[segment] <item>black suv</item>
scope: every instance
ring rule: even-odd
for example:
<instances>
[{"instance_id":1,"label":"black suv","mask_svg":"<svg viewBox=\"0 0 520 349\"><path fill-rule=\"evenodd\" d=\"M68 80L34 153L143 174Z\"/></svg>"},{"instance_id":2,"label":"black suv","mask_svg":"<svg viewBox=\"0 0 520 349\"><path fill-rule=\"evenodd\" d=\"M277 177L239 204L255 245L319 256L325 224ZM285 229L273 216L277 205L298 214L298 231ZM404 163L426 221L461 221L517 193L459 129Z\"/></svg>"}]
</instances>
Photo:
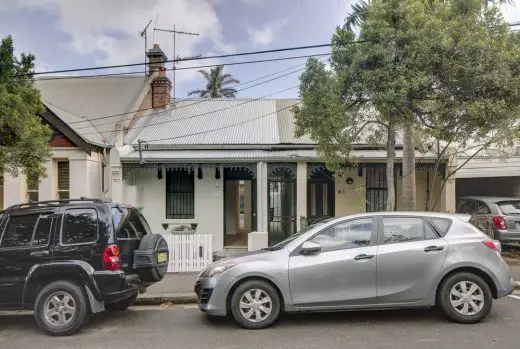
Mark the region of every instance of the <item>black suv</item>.
<instances>
[{"instance_id":1,"label":"black suv","mask_svg":"<svg viewBox=\"0 0 520 349\"><path fill-rule=\"evenodd\" d=\"M168 245L160 234L152 234L146 221L138 209L129 206L114 204L98 199L81 198L76 200L43 201L11 206L0 213L0 310L15 310L19 309L34 310L35 319L42 330L50 335L69 335L79 330L85 322L88 315L105 310L122 310L132 305L140 292L144 292L148 286L161 280L167 271L168 259Z\"/></svg>"}]
</instances>

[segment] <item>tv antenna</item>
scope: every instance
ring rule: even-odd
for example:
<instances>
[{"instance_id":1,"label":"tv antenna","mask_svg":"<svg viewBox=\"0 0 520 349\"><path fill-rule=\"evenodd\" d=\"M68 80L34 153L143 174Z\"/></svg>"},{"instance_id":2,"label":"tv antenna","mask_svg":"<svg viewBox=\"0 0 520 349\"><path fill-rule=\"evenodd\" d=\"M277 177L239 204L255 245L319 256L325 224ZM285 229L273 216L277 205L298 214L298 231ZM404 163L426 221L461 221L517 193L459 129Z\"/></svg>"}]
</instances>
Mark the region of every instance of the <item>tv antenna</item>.
<instances>
[{"instance_id":1,"label":"tv antenna","mask_svg":"<svg viewBox=\"0 0 520 349\"><path fill-rule=\"evenodd\" d=\"M150 20L143 30L143 31L140 32L140 36L143 37L144 37L144 53L145 55L144 62L146 62L147 58L146 54L147 48L147 32L148 28L152 22L152 20ZM146 77L146 72L147 66L146 63L144 66L144 71Z\"/></svg>"},{"instance_id":2,"label":"tv antenna","mask_svg":"<svg viewBox=\"0 0 520 349\"><path fill-rule=\"evenodd\" d=\"M180 57L177 57L176 50L176 39L177 35L182 36L180 35L193 36L198 36L199 34L197 33L189 32L181 30L176 30L175 23L173 29L174 30L168 29L154 28L154 31L166 32L172 34L173 36L173 61L172 74L173 96L173 100L175 103L175 90L176 92L175 82L176 60Z\"/></svg>"}]
</instances>

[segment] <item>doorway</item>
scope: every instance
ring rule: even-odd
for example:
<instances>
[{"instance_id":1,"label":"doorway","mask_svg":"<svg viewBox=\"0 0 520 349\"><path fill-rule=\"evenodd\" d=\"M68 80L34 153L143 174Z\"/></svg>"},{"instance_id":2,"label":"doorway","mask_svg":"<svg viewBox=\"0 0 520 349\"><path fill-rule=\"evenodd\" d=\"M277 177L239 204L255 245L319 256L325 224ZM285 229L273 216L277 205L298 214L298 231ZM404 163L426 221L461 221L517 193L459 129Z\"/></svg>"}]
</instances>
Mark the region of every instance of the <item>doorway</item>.
<instances>
[{"instance_id":1,"label":"doorway","mask_svg":"<svg viewBox=\"0 0 520 349\"><path fill-rule=\"evenodd\" d=\"M278 243L296 232L296 182L295 173L288 168L276 168L270 174L268 180L269 195L268 196L268 210L269 208L268 219L269 223L268 230L268 242L269 246Z\"/></svg>"},{"instance_id":2,"label":"doorway","mask_svg":"<svg viewBox=\"0 0 520 349\"><path fill-rule=\"evenodd\" d=\"M224 243L225 247L247 247L248 241L248 234L256 230L256 181L253 177L252 173L245 169L224 169L224 176Z\"/></svg>"},{"instance_id":3,"label":"doorway","mask_svg":"<svg viewBox=\"0 0 520 349\"><path fill-rule=\"evenodd\" d=\"M307 193L307 223L310 224L325 218L334 217L335 213L335 184L334 173L324 168L318 168L311 173L308 180Z\"/></svg>"}]
</instances>

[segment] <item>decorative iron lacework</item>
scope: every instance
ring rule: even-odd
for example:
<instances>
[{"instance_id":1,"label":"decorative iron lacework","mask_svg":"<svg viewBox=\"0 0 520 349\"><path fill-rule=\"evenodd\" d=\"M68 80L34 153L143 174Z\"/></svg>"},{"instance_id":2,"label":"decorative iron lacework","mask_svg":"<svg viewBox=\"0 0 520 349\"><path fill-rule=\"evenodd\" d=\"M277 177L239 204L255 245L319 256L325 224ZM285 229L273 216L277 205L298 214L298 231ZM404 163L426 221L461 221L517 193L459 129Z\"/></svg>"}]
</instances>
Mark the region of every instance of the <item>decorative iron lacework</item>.
<instances>
[{"instance_id":1,"label":"decorative iron lacework","mask_svg":"<svg viewBox=\"0 0 520 349\"><path fill-rule=\"evenodd\" d=\"M297 178L296 177L297 169L297 164L293 163L268 163L267 166L268 174L268 178L271 179L274 177L278 177L282 174L284 174L289 176L293 179Z\"/></svg>"},{"instance_id":2,"label":"decorative iron lacework","mask_svg":"<svg viewBox=\"0 0 520 349\"><path fill-rule=\"evenodd\" d=\"M152 171L156 171L160 168L164 170L170 170L177 171L181 170L196 171L199 167L204 169L207 168L213 168L211 169L222 167L229 169L236 170L242 170L244 169L251 173L251 174L255 180L257 171L256 167L256 163L209 163L205 163L199 164L193 163L145 163L141 165L137 163L123 163L122 167L123 173L123 178L126 179L129 173L136 169L146 169Z\"/></svg>"}]
</instances>

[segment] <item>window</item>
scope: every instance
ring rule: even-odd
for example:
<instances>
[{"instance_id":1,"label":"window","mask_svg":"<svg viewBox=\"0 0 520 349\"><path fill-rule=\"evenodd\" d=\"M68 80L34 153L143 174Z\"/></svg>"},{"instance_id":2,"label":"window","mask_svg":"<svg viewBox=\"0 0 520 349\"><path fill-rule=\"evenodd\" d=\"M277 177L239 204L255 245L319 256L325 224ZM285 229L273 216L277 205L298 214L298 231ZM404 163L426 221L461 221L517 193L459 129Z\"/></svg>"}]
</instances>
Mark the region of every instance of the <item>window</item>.
<instances>
[{"instance_id":1,"label":"window","mask_svg":"<svg viewBox=\"0 0 520 349\"><path fill-rule=\"evenodd\" d=\"M166 172L166 219L190 219L194 218L194 176L193 171L181 170L170 170Z\"/></svg>"},{"instance_id":2,"label":"window","mask_svg":"<svg viewBox=\"0 0 520 349\"><path fill-rule=\"evenodd\" d=\"M57 195L58 199L69 199L70 189L70 181L69 183L70 170L69 161L57 161L57 179L58 177L57 186Z\"/></svg>"},{"instance_id":3,"label":"window","mask_svg":"<svg viewBox=\"0 0 520 349\"><path fill-rule=\"evenodd\" d=\"M394 217L390 218L383 218L384 238L384 243L386 244L418 241L438 238L438 237L431 227L426 224L421 218L401 217Z\"/></svg>"},{"instance_id":4,"label":"window","mask_svg":"<svg viewBox=\"0 0 520 349\"><path fill-rule=\"evenodd\" d=\"M120 239L141 239L145 235L150 232L149 228L147 224L143 224L142 218L141 218L139 213L135 211L129 213L128 219L126 216L127 212L123 219L125 219L124 223L116 230L116 237Z\"/></svg>"},{"instance_id":5,"label":"window","mask_svg":"<svg viewBox=\"0 0 520 349\"><path fill-rule=\"evenodd\" d=\"M514 201L505 201L497 202L497 204L501 212L505 215L520 215L520 203L519 199Z\"/></svg>"},{"instance_id":6,"label":"window","mask_svg":"<svg viewBox=\"0 0 520 349\"><path fill-rule=\"evenodd\" d=\"M476 214L491 214L491 211L487 204L486 204L483 202L479 201L475 201L476 206L475 211Z\"/></svg>"},{"instance_id":7,"label":"window","mask_svg":"<svg viewBox=\"0 0 520 349\"><path fill-rule=\"evenodd\" d=\"M369 246L371 241L373 220L371 217L366 219L362 219L350 221L338 224L328 228L313 237L311 241L315 242L321 245L323 251L337 250Z\"/></svg>"},{"instance_id":8,"label":"window","mask_svg":"<svg viewBox=\"0 0 520 349\"><path fill-rule=\"evenodd\" d=\"M52 222L52 214L48 213L44 213L40 214L36 214L15 216L10 216L1 240L0 247L18 247L43 246L48 244Z\"/></svg>"},{"instance_id":9,"label":"window","mask_svg":"<svg viewBox=\"0 0 520 349\"><path fill-rule=\"evenodd\" d=\"M39 177L35 176L31 178L27 178L27 194L26 201L29 202L38 201L39 199Z\"/></svg>"},{"instance_id":10,"label":"window","mask_svg":"<svg viewBox=\"0 0 520 349\"><path fill-rule=\"evenodd\" d=\"M452 222L450 219L440 218L428 218L429 222L433 225L442 236L445 236L449 230L450 227Z\"/></svg>"},{"instance_id":11,"label":"window","mask_svg":"<svg viewBox=\"0 0 520 349\"><path fill-rule=\"evenodd\" d=\"M468 200L466 199L464 200L460 200L457 206L457 208L456 212L462 214L473 214L475 211L474 205L472 200Z\"/></svg>"},{"instance_id":12,"label":"window","mask_svg":"<svg viewBox=\"0 0 520 349\"><path fill-rule=\"evenodd\" d=\"M65 245L89 243L97 241L98 233L98 220L96 209L69 209L64 213L61 239L61 243Z\"/></svg>"},{"instance_id":13,"label":"window","mask_svg":"<svg viewBox=\"0 0 520 349\"><path fill-rule=\"evenodd\" d=\"M387 188L386 167L367 167L366 170L366 212L376 212L385 211L386 207L388 192Z\"/></svg>"}]
</instances>

